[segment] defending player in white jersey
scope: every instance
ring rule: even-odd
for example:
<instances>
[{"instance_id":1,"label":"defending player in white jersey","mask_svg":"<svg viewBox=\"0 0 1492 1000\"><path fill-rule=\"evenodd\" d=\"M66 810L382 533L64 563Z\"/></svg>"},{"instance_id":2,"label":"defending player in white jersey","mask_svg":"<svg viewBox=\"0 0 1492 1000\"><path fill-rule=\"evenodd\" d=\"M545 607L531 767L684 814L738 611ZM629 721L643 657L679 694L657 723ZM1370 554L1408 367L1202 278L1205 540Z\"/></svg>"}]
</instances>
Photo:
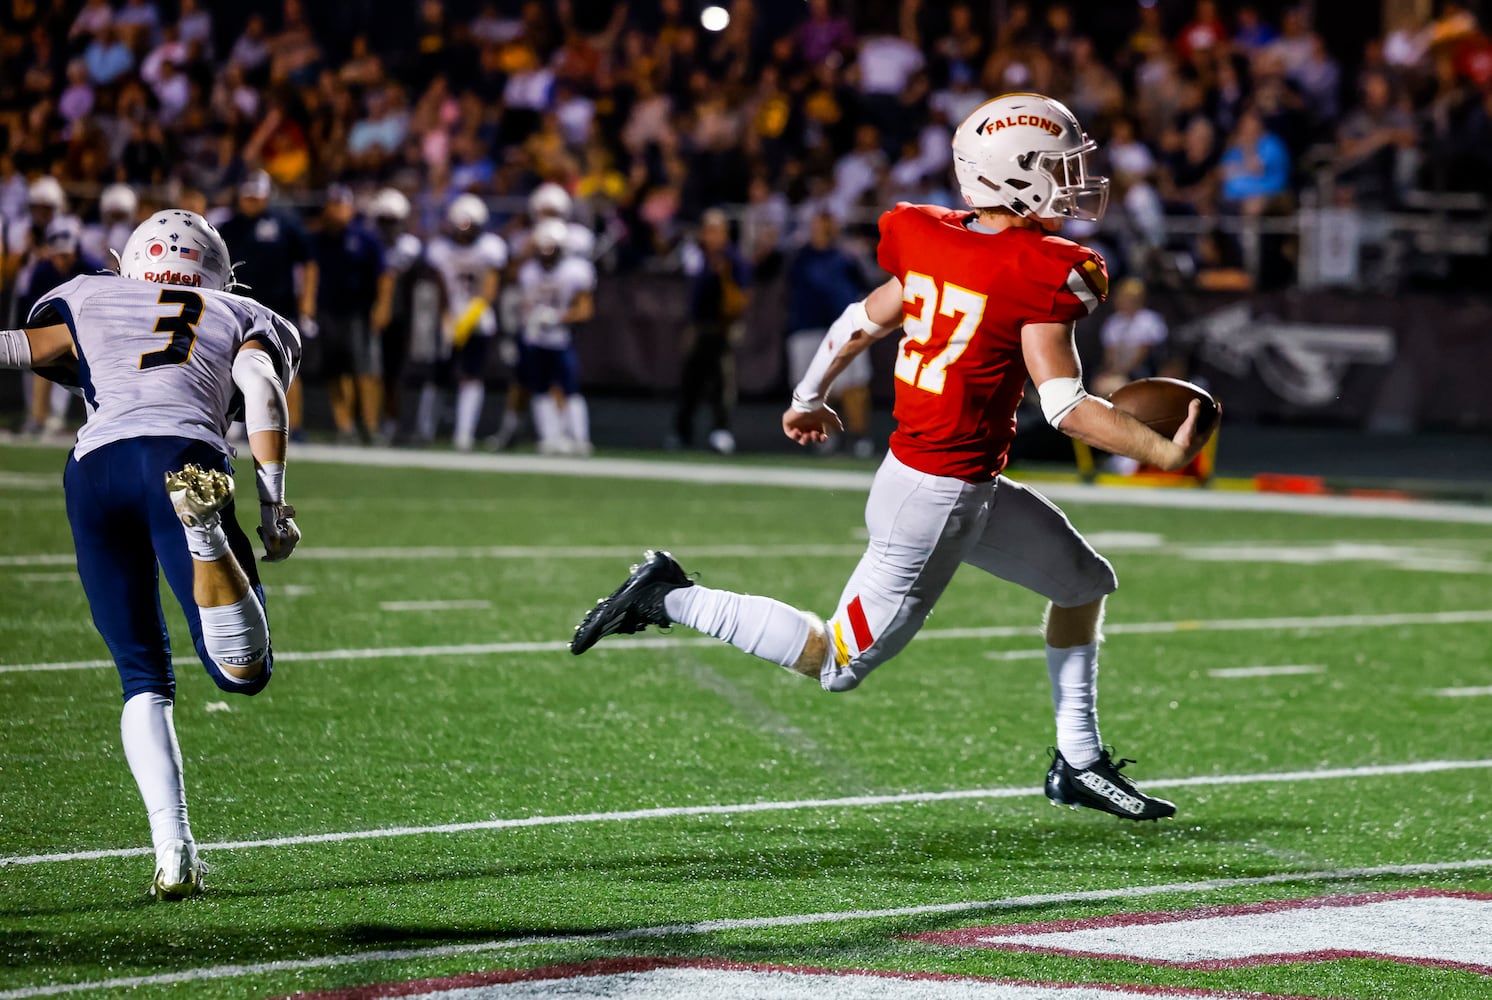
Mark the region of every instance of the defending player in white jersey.
<instances>
[{"instance_id":1,"label":"defending player in white jersey","mask_svg":"<svg viewBox=\"0 0 1492 1000\"><path fill-rule=\"evenodd\" d=\"M578 363L570 324L589 321L594 315L595 269L589 261L565 254L566 225L559 219L547 219L536 225L532 238L534 256L521 265L518 274L522 321L519 382L530 393L541 453L588 455L592 452L587 404L579 392Z\"/></svg>"},{"instance_id":2,"label":"defending player in white jersey","mask_svg":"<svg viewBox=\"0 0 1492 1000\"><path fill-rule=\"evenodd\" d=\"M24 329L0 331L0 368L25 368L75 385L85 397L87 417L66 467L63 483L79 573L96 626L114 658L125 694L120 729L125 752L147 810L156 859L150 893L158 898L178 898L201 891L203 870L188 821L181 761L173 720L175 686L170 645L158 596L158 564L185 613L198 656L217 687L231 694L255 695L269 683L273 662L265 605L250 543L236 520L226 434L231 403L240 394L254 463L266 560L287 558L301 537L283 493L287 430L284 386L294 378L300 359L299 333L288 321L257 303L223 290L232 284L229 250L216 230L196 213L167 209L153 214L132 233L121 254L121 275L82 275L54 289L35 305Z\"/></svg>"},{"instance_id":3,"label":"defending player in white jersey","mask_svg":"<svg viewBox=\"0 0 1492 1000\"><path fill-rule=\"evenodd\" d=\"M457 384L454 444L459 451L470 451L481 415L485 390L483 378L488 355L498 327L494 306L499 292L501 272L508 262L507 246L500 236L484 231L489 215L485 204L475 195L465 194L454 199L447 211L448 234L433 238L427 251L430 264L441 274L445 287L447 313L443 330L445 357ZM433 441L436 431L436 384L432 381L423 386L417 417L417 432L422 440Z\"/></svg>"},{"instance_id":4,"label":"defending player in white jersey","mask_svg":"<svg viewBox=\"0 0 1492 1000\"><path fill-rule=\"evenodd\" d=\"M595 234L586 226L570 218L573 207L572 200L564 188L551 181L538 186L529 196L528 212L533 227L517 236L517 260L525 261L536 255L534 236L546 221L557 222L564 225L563 253L592 265L595 253ZM518 340L516 369L520 375L509 384L505 408L498 432L489 442L495 450L504 450L512 445L522 429L525 411L529 409L533 398L521 376L524 365L522 336ZM521 297L516 289L511 289L503 304L503 321L513 329L522 330Z\"/></svg>"}]
</instances>

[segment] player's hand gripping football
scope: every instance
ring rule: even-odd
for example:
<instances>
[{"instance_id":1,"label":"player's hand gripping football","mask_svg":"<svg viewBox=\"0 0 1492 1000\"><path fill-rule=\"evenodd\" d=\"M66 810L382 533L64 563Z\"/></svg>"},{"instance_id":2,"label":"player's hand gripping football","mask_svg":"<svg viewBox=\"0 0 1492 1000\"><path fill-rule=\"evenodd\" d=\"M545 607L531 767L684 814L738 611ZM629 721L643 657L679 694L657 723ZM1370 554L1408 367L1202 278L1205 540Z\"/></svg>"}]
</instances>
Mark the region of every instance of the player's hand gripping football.
<instances>
[{"instance_id":1,"label":"player's hand gripping football","mask_svg":"<svg viewBox=\"0 0 1492 1000\"><path fill-rule=\"evenodd\" d=\"M791 440L800 445L818 444L828 440L832 434L842 432L844 428L843 424L837 413L830 406L824 405L810 412L804 412L791 407L783 413L782 424L784 432Z\"/></svg>"},{"instance_id":2,"label":"player's hand gripping football","mask_svg":"<svg viewBox=\"0 0 1492 1000\"><path fill-rule=\"evenodd\" d=\"M289 557L302 537L294 520L295 508L288 503L260 503L261 525L256 531L265 547L264 561L279 562Z\"/></svg>"},{"instance_id":3,"label":"player's hand gripping football","mask_svg":"<svg viewBox=\"0 0 1492 1000\"><path fill-rule=\"evenodd\" d=\"M1177 430L1172 440L1182 450L1182 459L1176 464L1175 469L1184 468L1202 451L1210 438L1210 433L1206 432L1199 425L1202 410L1200 400L1192 399L1189 404L1186 418ZM1216 411L1219 419L1221 415L1221 405L1217 404Z\"/></svg>"}]
</instances>

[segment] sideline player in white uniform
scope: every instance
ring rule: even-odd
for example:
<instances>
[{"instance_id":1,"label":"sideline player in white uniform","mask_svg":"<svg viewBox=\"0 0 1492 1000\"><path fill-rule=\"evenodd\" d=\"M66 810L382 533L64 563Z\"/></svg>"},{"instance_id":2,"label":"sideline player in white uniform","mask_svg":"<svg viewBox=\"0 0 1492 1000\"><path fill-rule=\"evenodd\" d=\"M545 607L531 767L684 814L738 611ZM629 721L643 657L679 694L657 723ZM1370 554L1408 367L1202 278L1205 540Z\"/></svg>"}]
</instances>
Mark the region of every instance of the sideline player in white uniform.
<instances>
[{"instance_id":1,"label":"sideline player in white uniform","mask_svg":"<svg viewBox=\"0 0 1492 1000\"><path fill-rule=\"evenodd\" d=\"M681 622L818 681L826 692L849 691L908 645L963 562L1047 597L1046 656L1055 709L1057 746L1045 781L1048 798L1059 804L1099 809L1132 821L1174 816L1174 804L1142 793L1102 745L1097 722L1097 645L1105 598L1118 586L1113 570L1054 505L1002 474L1028 372L1038 387L1044 414L1054 426L1092 445L1170 470L1184 467L1204 446L1196 402L1174 438L1167 438L1083 390L1072 329L1108 292L1103 260L1091 250L1051 235L1065 218L1099 219L1107 199L1107 179L1087 175L1086 156L1096 148L1066 106L1037 94L1011 94L983 104L959 127L952 144L957 178L969 208L962 211L902 203L882 216L878 259L891 278L836 319L781 421L785 434L799 444L817 443L844 428L824 401L836 376L875 340L900 327L905 330L895 367L897 427L866 504L869 546L842 593L830 624L773 599L695 586L669 554L654 551L621 587L585 617L570 647L579 655L607 634Z\"/></svg>"},{"instance_id":2,"label":"sideline player in white uniform","mask_svg":"<svg viewBox=\"0 0 1492 1000\"><path fill-rule=\"evenodd\" d=\"M592 452L587 403L579 393L578 362L570 325L589 321L594 316L595 269L589 261L565 253L566 227L562 220L550 218L538 223L531 238L534 255L520 266L518 276L522 322L519 381L530 394L541 453L587 455Z\"/></svg>"},{"instance_id":3,"label":"sideline player in white uniform","mask_svg":"<svg viewBox=\"0 0 1492 1000\"><path fill-rule=\"evenodd\" d=\"M433 238L427 251L429 263L441 274L445 286L447 311L443 332L446 357L457 383L454 446L461 451L471 450L483 407L485 388L483 377L490 348L499 327L494 309L500 286L500 274L508 259L507 246L500 236L484 231L490 217L484 203L476 195L464 194L452 201L446 213L450 233ZM423 441L433 441L437 429L436 386L432 380L423 387L417 417L417 433Z\"/></svg>"},{"instance_id":4,"label":"sideline player in white uniform","mask_svg":"<svg viewBox=\"0 0 1492 1000\"><path fill-rule=\"evenodd\" d=\"M253 301L224 291L232 282L229 252L218 232L196 213L163 209L140 224L121 252L121 275L81 275L49 292L34 307L24 330L0 331L0 368L28 368L75 383L84 396L88 417L66 466L63 483L79 573L96 626L112 654L124 688L121 734L126 756L146 806L156 856L151 895L176 899L201 891L203 870L188 822L181 759L173 722L175 687L171 651L158 595L158 563L186 615L197 654L217 687L230 694L255 695L269 683L273 664L266 610L250 543L236 520L226 432L231 400L241 392L255 471L266 560L287 558L301 537L283 493L287 430L284 386L294 377L300 358L299 334L288 321Z\"/></svg>"},{"instance_id":5,"label":"sideline player in white uniform","mask_svg":"<svg viewBox=\"0 0 1492 1000\"><path fill-rule=\"evenodd\" d=\"M0 270L12 287L12 322L18 324L25 319L17 307L33 300L32 281L38 265L47 253L46 232L54 224L77 223L76 217L66 214L67 199L60 182L50 175L44 175L31 182L27 190L27 217L8 221L5 236L5 258ZM28 414L23 432L39 434L46 432L49 426L64 431L69 399L66 387L51 385L39 378L23 377L23 388Z\"/></svg>"},{"instance_id":6,"label":"sideline player in white uniform","mask_svg":"<svg viewBox=\"0 0 1492 1000\"><path fill-rule=\"evenodd\" d=\"M593 265L595 250L595 234L586 226L570 218L573 206L572 200L564 188L552 181L540 185L530 194L528 205L531 228L518 237L516 258L524 262L535 255L534 236L545 221L555 221L564 224L563 253ZM518 342L518 356L515 368L519 374L508 386L505 407L498 432L489 442L493 450L504 450L510 447L521 431L525 412L530 406L532 395L522 379L524 341L520 335ZM521 297L516 289L511 289L504 302L504 320L515 329L522 329Z\"/></svg>"},{"instance_id":7,"label":"sideline player in white uniform","mask_svg":"<svg viewBox=\"0 0 1492 1000\"><path fill-rule=\"evenodd\" d=\"M133 189L124 184L114 184L104 188L99 201L99 221L84 225L82 235L82 247L87 254L106 263L110 270L117 268L110 251L123 247L137 224L138 198Z\"/></svg>"}]
</instances>

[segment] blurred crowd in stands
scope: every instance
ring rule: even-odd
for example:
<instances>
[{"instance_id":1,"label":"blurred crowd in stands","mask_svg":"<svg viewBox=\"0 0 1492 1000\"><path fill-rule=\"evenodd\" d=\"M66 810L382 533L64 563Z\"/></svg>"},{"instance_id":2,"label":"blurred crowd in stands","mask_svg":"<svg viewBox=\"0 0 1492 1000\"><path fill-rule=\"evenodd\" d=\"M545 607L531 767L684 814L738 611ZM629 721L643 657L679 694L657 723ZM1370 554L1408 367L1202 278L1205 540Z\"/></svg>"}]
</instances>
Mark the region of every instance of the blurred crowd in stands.
<instances>
[{"instance_id":1,"label":"blurred crowd in stands","mask_svg":"<svg viewBox=\"0 0 1492 1000\"><path fill-rule=\"evenodd\" d=\"M1297 252L1286 224L1301 207L1404 212L1447 203L1483 226L1492 185L1492 45L1471 3L1406 0L1382 6L1411 12L1366 40L1324 20L1331 7L1205 0L978 0L719 0L719 9L694 0L425 0L216 4L201 0L4 0L0 10L0 205L5 241L4 289L15 298L16 277L45 253L54 218L79 218L79 239L55 238L81 255L61 268L93 266L141 211L169 202L229 217L247 188L302 211L300 220L317 229L328 189L371 224L375 195L392 188L409 204L398 232L367 229L387 255L400 234L439 237L459 196L474 193L489 208L481 228L508 238L504 278L513 278L532 219L527 199L543 183L560 186L602 272L667 267L724 276L725 292L701 297L733 316L709 320L718 333L735 322L755 268L813 243L817 219L833 219L836 244L866 265L860 286L872 279L876 215L898 200L952 203L949 141L953 128L985 99L1017 89L1048 93L1066 102L1101 143L1102 168L1114 179L1110 215L1101 228L1070 233L1103 246L1115 273L1155 276L1157 258L1202 288L1244 288L1292 282ZM701 218L727 205L725 236L695 237ZM1238 236L1250 219L1261 222L1262 250ZM286 297L305 316L315 304Z\"/></svg>"}]
</instances>

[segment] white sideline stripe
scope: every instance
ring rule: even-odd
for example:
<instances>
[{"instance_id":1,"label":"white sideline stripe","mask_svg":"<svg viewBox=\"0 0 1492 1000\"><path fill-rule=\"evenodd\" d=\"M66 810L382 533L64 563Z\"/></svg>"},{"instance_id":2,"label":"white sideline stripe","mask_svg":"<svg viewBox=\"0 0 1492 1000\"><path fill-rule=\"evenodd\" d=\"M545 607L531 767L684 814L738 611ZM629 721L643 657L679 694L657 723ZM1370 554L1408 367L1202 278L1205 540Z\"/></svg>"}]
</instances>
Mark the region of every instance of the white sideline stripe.
<instances>
[{"instance_id":1,"label":"white sideline stripe","mask_svg":"<svg viewBox=\"0 0 1492 1000\"><path fill-rule=\"evenodd\" d=\"M465 600L430 600L386 601L380 603L380 609L387 612L408 612L454 610L483 610L492 608L491 600L482 599L469 599Z\"/></svg>"},{"instance_id":2,"label":"white sideline stripe","mask_svg":"<svg viewBox=\"0 0 1492 1000\"><path fill-rule=\"evenodd\" d=\"M1340 541L1332 546L1312 548L1289 542L1233 542L1209 545L1183 541L1169 543L1161 536L1149 533L1100 531L1085 535L1095 549L1132 555L1205 561L1282 562L1309 565L1352 561L1388 562L1395 567L1444 572L1488 572L1480 557L1465 553L1468 542L1442 539L1397 546ZM298 547L294 557L299 561L375 560L380 561L450 559L543 560L638 559L643 551L644 545L580 546L503 546L400 546ZM865 550L864 544L724 544L678 546L688 558L772 559L790 557L859 557ZM67 552L10 556L0 556L0 567L72 566L76 558ZM1449 544L1456 545L1456 554L1439 557L1435 554ZM60 574L57 579L74 579L72 574Z\"/></svg>"},{"instance_id":3,"label":"white sideline stripe","mask_svg":"<svg viewBox=\"0 0 1492 1000\"><path fill-rule=\"evenodd\" d=\"M1144 634L1178 634L1206 631L1283 631L1415 626L1443 624L1475 624L1492 622L1492 609L1460 611L1240 619L1187 620L1160 622L1105 623L1105 635ZM567 641L547 640L444 645L276 652L276 661L297 662L502 655L569 651ZM1035 626L991 626L923 630L915 637L917 641L991 639L1039 636L1041 630ZM620 638L604 647L612 651L720 646L714 638L655 636L637 639ZM99 659L26 664L0 664L0 674L95 669L113 666L113 660Z\"/></svg>"},{"instance_id":4,"label":"white sideline stripe","mask_svg":"<svg viewBox=\"0 0 1492 1000\"><path fill-rule=\"evenodd\" d=\"M315 444L291 446L293 460L328 464L596 478L626 479L704 484L868 491L873 473L867 472L778 466L607 458L571 460L529 455L486 455L370 448L350 449ZM1101 505L1200 510L1239 510L1448 523L1492 524L1492 506L1325 496L1306 496L1205 490L1099 486L1058 483L1032 483L1035 488L1053 501Z\"/></svg>"},{"instance_id":5,"label":"white sideline stripe","mask_svg":"<svg viewBox=\"0 0 1492 1000\"><path fill-rule=\"evenodd\" d=\"M878 795L692 806L677 806L617 811L505 818L437 825L381 828L200 844L200 850L238 850L477 831L707 816L828 809L861 808L913 803L1020 798L1045 794L1041 787L1003 787ZM1302 782L1492 769L1492 759L1429 761L1316 770L1225 775L1207 775L1167 779L1146 779L1146 788L1218 787L1250 784ZM56 862L137 856L154 853L152 848L135 847L23 856L0 857L0 868Z\"/></svg>"},{"instance_id":6,"label":"white sideline stripe","mask_svg":"<svg viewBox=\"0 0 1492 1000\"><path fill-rule=\"evenodd\" d=\"M1332 882L1395 876L1414 877L1492 868L1492 857L1448 862L1393 865L1279 873L1258 876L1051 893L1037 893L992 900L937 903L891 908L837 911L744 918L729 918L554 937L527 937L418 948L387 949L257 963L219 965L158 974L26 987L0 992L0 1000L20 1000L102 989L129 989L350 966L375 962L413 961L516 950L524 948L701 935L722 932L968 912L1010 910L1032 907L1212 892L1256 886L1308 882Z\"/></svg>"},{"instance_id":7,"label":"white sideline stripe","mask_svg":"<svg viewBox=\"0 0 1492 1000\"><path fill-rule=\"evenodd\" d=\"M1261 666L1208 669L1208 675L1215 678L1244 678L1276 676L1322 674L1328 669L1323 665L1279 665L1277 666Z\"/></svg>"},{"instance_id":8,"label":"white sideline stripe","mask_svg":"<svg viewBox=\"0 0 1492 1000\"><path fill-rule=\"evenodd\" d=\"M493 559L502 560L543 559L640 559L644 549L642 545L621 546L397 546L375 547L297 547L294 557L297 561L364 560ZM864 553L864 544L815 544L741 545L688 546L690 558L856 557ZM73 566L76 557L68 552L0 557L0 567Z\"/></svg>"},{"instance_id":9,"label":"white sideline stripe","mask_svg":"<svg viewBox=\"0 0 1492 1000\"><path fill-rule=\"evenodd\" d=\"M1436 689L1435 694L1446 697L1469 697L1492 696L1492 686L1482 686L1478 687L1455 687Z\"/></svg>"}]
</instances>

